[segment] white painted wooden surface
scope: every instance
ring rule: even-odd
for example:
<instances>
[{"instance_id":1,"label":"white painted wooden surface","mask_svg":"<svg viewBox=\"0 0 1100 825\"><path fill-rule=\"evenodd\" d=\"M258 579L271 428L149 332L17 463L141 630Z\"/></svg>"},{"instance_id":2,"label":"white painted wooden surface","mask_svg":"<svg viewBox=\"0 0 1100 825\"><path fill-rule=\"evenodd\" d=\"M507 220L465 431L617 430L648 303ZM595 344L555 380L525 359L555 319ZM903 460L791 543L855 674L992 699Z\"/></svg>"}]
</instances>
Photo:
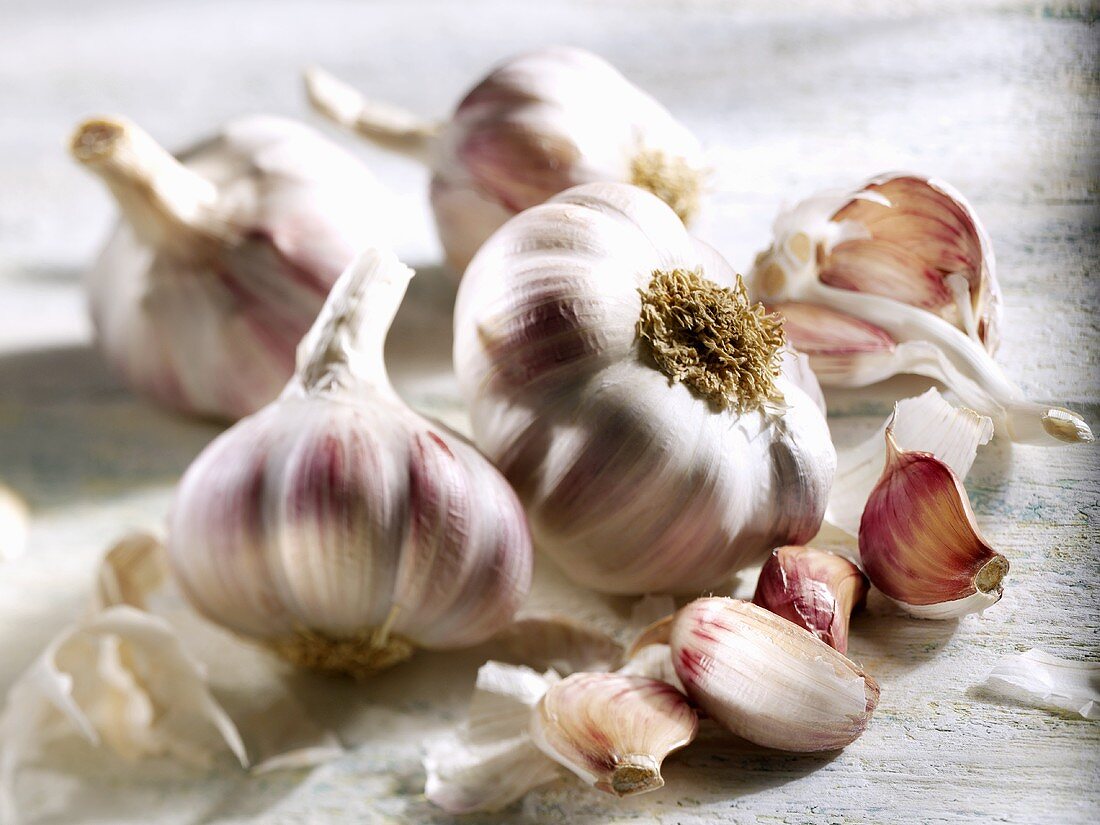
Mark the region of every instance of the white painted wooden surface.
<instances>
[{"instance_id":1,"label":"white painted wooden surface","mask_svg":"<svg viewBox=\"0 0 1100 825\"><path fill-rule=\"evenodd\" d=\"M159 523L178 474L216 431L138 403L106 373L90 344L77 277L112 221L106 194L64 158L63 139L78 117L98 111L127 113L169 145L183 144L235 113L266 110L306 117L296 72L304 63L321 62L371 92L424 112L443 114L471 80L506 53L557 41L594 48L671 106L711 147L715 193L701 234L743 268L762 244L779 203L899 166L943 176L965 191L987 222L998 253L1007 317L1001 361L1030 392L1076 407L1100 425L1097 217L1100 103L1093 6L1026 2L798 3L778 9L768 2L314 2L239 0L191 2L4 0L0 19L0 478L23 492L35 511L30 554L0 569L0 694L58 629L85 609L89 574L107 542L128 527ZM942 821L1085 822L1100 815L1100 726L994 700L974 688L1002 654L1035 646L1077 659L1100 656L1096 599L1100 497L1097 448L1046 450L994 444L982 451L967 485L986 534L1013 562L1004 600L982 618L936 624L906 620L877 597L854 625L851 652L882 684L882 702L868 734L839 756L786 756L732 743L713 732L667 765L665 790L621 803L568 782L548 787L498 817L469 817L470 822L773 822ZM38 821L271 823L450 821L421 798L423 741L461 717L483 651L420 657L364 686L297 677L294 683L316 717L338 727L353 748L345 758L314 771L247 779L226 759L209 772L180 772L156 761L131 769L76 744L47 753L24 773L21 789ZM461 420L448 371L450 289L436 264L439 254L426 209L424 171L364 147L361 154L396 193L397 252L420 270L390 349L400 387L418 404ZM914 385L895 384L871 394L835 394L829 399L838 440L850 439L878 424L891 396ZM43 766L65 771L61 784L42 785Z\"/></svg>"}]
</instances>

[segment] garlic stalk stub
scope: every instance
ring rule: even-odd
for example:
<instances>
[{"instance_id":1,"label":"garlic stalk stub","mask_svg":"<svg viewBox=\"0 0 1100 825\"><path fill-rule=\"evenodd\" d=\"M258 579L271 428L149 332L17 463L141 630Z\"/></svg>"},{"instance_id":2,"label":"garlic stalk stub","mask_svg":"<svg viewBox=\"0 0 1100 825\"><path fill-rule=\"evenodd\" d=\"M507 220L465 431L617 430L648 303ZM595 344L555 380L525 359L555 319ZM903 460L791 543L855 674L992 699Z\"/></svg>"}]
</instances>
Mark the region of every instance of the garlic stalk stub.
<instances>
[{"instance_id":1,"label":"garlic stalk stub","mask_svg":"<svg viewBox=\"0 0 1100 825\"><path fill-rule=\"evenodd\" d=\"M598 789L620 797L655 790L665 785L660 772L661 763L667 754L688 744L694 739L698 726L697 715L681 692L665 682L640 676L611 673L577 673L551 686L542 697L531 720L531 736L539 749Z\"/></svg>"},{"instance_id":2,"label":"garlic stalk stub","mask_svg":"<svg viewBox=\"0 0 1100 825\"><path fill-rule=\"evenodd\" d=\"M823 385L862 387L905 372L939 380L958 395L964 405L992 418L998 432L1016 442L1052 445L1092 441L1092 432L1082 418L1069 410L1029 401L992 358L1000 336L1000 296L991 244L973 209L955 189L942 181L904 173L890 173L874 178L852 193L815 195L776 218L773 245L757 257L751 279L753 296L787 318L787 331L794 346L808 354Z\"/></svg>"},{"instance_id":3,"label":"garlic stalk stub","mask_svg":"<svg viewBox=\"0 0 1100 825\"><path fill-rule=\"evenodd\" d=\"M70 142L72 157L103 180L117 201L122 219L86 277L93 323L100 348L129 385L167 407L198 415L236 420L274 399L293 372L295 347L314 320L331 286L358 250L384 241L384 193L362 163L305 125L273 116L253 116L232 120L214 136L174 158L133 122L118 118L93 118L79 125Z\"/></svg>"},{"instance_id":4,"label":"garlic stalk stub","mask_svg":"<svg viewBox=\"0 0 1100 825\"><path fill-rule=\"evenodd\" d=\"M464 275L455 310L455 370L469 405L476 442L507 476L526 505L537 542L577 583L609 593L694 592L719 586L735 571L760 559L776 545L807 542L819 529L836 463L825 419L814 398L791 379L776 320L746 300L733 270L715 251L692 239L670 208L648 192L625 184L603 183L577 187L513 218L487 242Z\"/></svg>"},{"instance_id":5,"label":"garlic stalk stub","mask_svg":"<svg viewBox=\"0 0 1100 825\"><path fill-rule=\"evenodd\" d=\"M635 648L654 643L669 643L675 668L690 699L727 730L759 745L788 751L807 752L841 749L859 737L867 726L879 699L878 684L847 658L803 628L757 605L729 598L715 597L693 600L674 616L653 625L636 643Z\"/></svg>"},{"instance_id":6,"label":"garlic stalk stub","mask_svg":"<svg viewBox=\"0 0 1100 825\"><path fill-rule=\"evenodd\" d=\"M428 163L432 169L431 200L440 236L450 266L460 274L484 241L509 217L575 185L598 181L618 181L642 186L667 202L685 222L698 212L704 177L699 144L690 132L653 98L636 87L603 59L578 48L551 47L516 56L498 65L464 97L449 121L443 124L426 123L411 115L364 100L354 89L316 68L306 73L306 86L310 101L321 113L378 144Z\"/></svg>"},{"instance_id":7,"label":"garlic stalk stub","mask_svg":"<svg viewBox=\"0 0 1100 825\"><path fill-rule=\"evenodd\" d=\"M839 555L810 547L788 546L775 549L762 568L753 599L754 603L806 629L841 653L847 652L849 622L851 614L865 604L868 587L865 577L853 563Z\"/></svg>"},{"instance_id":8,"label":"garlic stalk stub","mask_svg":"<svg viewBox=\"0 0 1100 825\"><path fill-rule=\"evenodd\" d=\"M919 618L946 619L981 611L995 604L1003 593L1002 580L1009 570L1007 558L993 550L979 531L965 489L949 465L929 453L899 449L889 426L886 431L887 457L881 479L868 498L859 529L860 562L871 583L909 613Z\"/></svg>"},{"instance_id":9,"label":"garlic stalk stub","mask_svg":"<svg viewBox=\"0 0 1100 825\"><path fill-rule=\"evenodd\" d=\"M453 648L483 642L509 621L529 588L532 560L530 537L522 508L504 478L470 445L455 434L413 412L397 397L387 377L382 354L386 333L413 273L391 254L371 250L358 258L341 278L299 351L298 370L278 400L232 427L204 450L182 478L169 522L168 549L178 580L193 606L210 619L242 635L262 641L296 664L323 670L365 674L404 659L416 648Z\"/></svg>"}]
</instances>

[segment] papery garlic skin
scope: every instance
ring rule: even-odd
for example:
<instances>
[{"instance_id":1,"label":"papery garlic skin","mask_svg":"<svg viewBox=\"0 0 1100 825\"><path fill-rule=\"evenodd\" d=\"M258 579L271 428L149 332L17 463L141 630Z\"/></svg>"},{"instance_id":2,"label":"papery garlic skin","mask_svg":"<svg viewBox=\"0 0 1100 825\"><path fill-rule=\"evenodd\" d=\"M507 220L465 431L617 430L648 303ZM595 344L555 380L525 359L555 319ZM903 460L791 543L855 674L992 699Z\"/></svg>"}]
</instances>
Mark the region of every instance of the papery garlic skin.
<instances>
[{"instance_id":1,"label":"papery garlic skin","mask_svg":"<svg viewBox=\"0 0 1100 825\"><path fill-rule=\"evenodd\" d=\"M519 55L500 63L462 99L450 120L441 126L417 121L415 117L364 101L353 89L315 68L306 74L307 91L314 106L325 115L383 146L428 162L432 169L431 200L440 237L451 268L461 274L482 243L509 217L575 185L598 181L618 181L642 186L665 200L683 220L690 221L699 209L704 175L700 146L694 136L656 100L632 84L606 61L580 48L550 47Z\"/></svg>"},{"instance_id":2,"label":"papery garlic skin","mask_svg":"<svg viewBox=\"0 0 1100 825\"><path fill-rule=\"evenodd\" d=\"M369 251L349 267L299 351L298 371L279 399L215 439L194 462L181 481L170 518L167 544L175 573L188 599L204 616L244 636L262 640L296 664L317 669L365 674L406 658L416 648L454 648L482 642L508 623L530 586L532 555L529 532L520 503L499 473L464 439L411 411L394 393L383 366L383 340L413 272L388 253Z\"/></svg>"},{"instance_id":3,"label":"papery garlic skin","mask_svg":"<svg viewBox=\"0 0 1100 825\"><path fill-rule=\"evenodd\" d=\"M73 157L103 180L118 202L122 219L85 279L99 347L129 385L167 407L191 414L234 420L253 412L276 397L293 372L295 347L312 323L333 283L359 250L385 240L385 194L362 163L306 125L274 116L248 116L230 121L218 133L174 158L136 125L122 118L97 118L82 122L71 139Z\"/></svg>"},{"instance_id":4,"label":"papery garlic skin","mask_svg":"<svg viewBox=\"0 0 1100 825\"><path fill-rule=\"evenodd\" d=\"M865 604L868 587L865 577L851 561L836 554L810 547L787 546L775 549L762 567L753 598L754 603L806 629L841 653L847 653L850 614Z\"/></svg>"},{"instance_id":5,"label":"papery garlic skin","mask_svg":"<svg viewBox=\"0 0 1100 825\"><path fill-rule=\"evenodd\" d=\"M531 720L531 738L542 751L599 790L621 797L655 790L665 785L659 768L667 754L688 744L694 739L698 728L697 716L682 693L665 682L640 676L611 673L577 673L551 686L539 701Z\"/></svg>"},{"instance_id":6,"label":"papery garlic skin","mask_svg":"<svg viewBox=\"0 0 1100 825\"><path fill-rule=\"evenodd\" d=\"M674 666L688 695L709 716L731 732L761 746L799 752L835 750L847 746L863 733L879 700L879 685L854 663L803 628L757 605L729 598L713 597L692 601L671 618L653 626L637 643L639 647L656 642L667 642L671 647Z\"/></svg>"},{"instance_id":7,"label":"papery garlic skin","mask_svg":"<svg viewBox=\"0 0 1100 825\"><path fill-rule=\"evenodd\" d=\"M825 419L815 400L787 377L790 361L768 362L776 400L757 397L760 407L740 412L733 401L724 409L687 382L714 378L708 363L677 382L655 364L650 343L638 338L643 302L662 276L692 279L703 300L731 301L737 286L735 273L715 251L691 239L675 214L659 199L636 187L606 182L574 188L513 218L486 243L465 274L456 303L454 364L460 387L470 406L475 441L511 481L526 506L537 542L574 580L593 589L615 593L692 592L718 587L736 570L758 560L776 545L807 542L819 529L836 460ZM746 362L760 357L762 351L745 349ZM739 311L756 313L748 303Z\"/></svg>"},{"instance_id":8,"label":"papery garlic skin","mask_svg":"<svg viewBox=\"0 0 1100 825\"><path fill-rule=\"evenodd\" d=\"M998 432L1016 442L1049 445L1092 441L1092 432L1082 418L1068 410L1029 401L992 358L1000 336L1000 299L991 244L972 208L955 189L942 181L907 173L881 174L849 194L824 193L810 198L776 218L773 245L758 256L750 279L753 296L789 319L787 327L793 346L807 353L823 385L861 387L901 373L918 374L940 381L957 394L965 405L993 418Z\"/></svg>"},{"instance_id":9,"label":"papery garlic skin","mask_svg":"<svg viewBox=\"0 0 1100 825\"><path fill-rule=\"evenodd\" d=\"M1003 592L1002 580L1009 570L1007 558L993 550L980 532L965 489L951 467L930 453L900 450L890 428L886 428L887 456L881 479L868 498L859 529L860 562L871 583L916 618L949 619L984 610L999 601Z\"/></svg>"}]
</instances>

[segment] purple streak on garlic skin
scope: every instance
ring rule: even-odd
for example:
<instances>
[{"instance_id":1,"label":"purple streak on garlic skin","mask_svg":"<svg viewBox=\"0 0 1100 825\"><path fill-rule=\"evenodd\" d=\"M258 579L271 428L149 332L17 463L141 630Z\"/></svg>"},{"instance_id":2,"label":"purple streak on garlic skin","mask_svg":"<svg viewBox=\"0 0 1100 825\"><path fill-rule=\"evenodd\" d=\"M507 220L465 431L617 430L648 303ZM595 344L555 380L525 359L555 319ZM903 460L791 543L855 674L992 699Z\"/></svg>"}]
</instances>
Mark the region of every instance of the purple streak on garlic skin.
<instances>
[{"instance_id":1,"label":"purple streak on garlic skin","mask_svg":"<svg viewBox=\"0 0 1100 825\"><path fill-rule=\"evenodd\" d=\"M789 546L776 549L762 567L753 599L754 603L806 629L841 653L847 653L849 616L865 604L867 589L866 579L856 566L842 556L809 547Z\"/></svg>"}]
</instances>

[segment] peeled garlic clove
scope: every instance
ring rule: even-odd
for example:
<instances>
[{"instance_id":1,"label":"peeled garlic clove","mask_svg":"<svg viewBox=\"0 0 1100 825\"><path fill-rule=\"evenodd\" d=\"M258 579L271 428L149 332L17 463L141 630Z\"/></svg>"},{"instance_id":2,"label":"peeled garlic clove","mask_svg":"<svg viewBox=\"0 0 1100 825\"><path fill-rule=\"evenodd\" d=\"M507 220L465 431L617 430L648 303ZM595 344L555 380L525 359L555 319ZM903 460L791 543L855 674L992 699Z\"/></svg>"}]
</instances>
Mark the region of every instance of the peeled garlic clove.
<instances>
[{"instance_id":1,"label":"peeled garlic clove","mask_svg":"<svg viewBox=\"0 0 1100 825\"><path fill-rule=\"evenodd\" d=\"M417 648L448 649L483 642L509 622L530 586L532 551L527 523L518 500L498 471L462 437L410 410L396 394L387 377L383 356L386 334L413 273L391 254L372 250L362 254L343 275L299 351L298 370L278 400L226 431L203 451L181 479L169 521L168 551L177 580L192 605L209 619L244 636L260 640L298 666L365 675L403 660Z\"/></svg>"},{"instance_id":2,"label":"peeled garlic clove","mask_svg":"<svg viewBox=\"0 0 1100 825\"><path fill-rule=\"evenodd\" d=\"M847 650L849 620L852 612L866 603L867 584L863 575L853 563L838 555L811 547L787 546L776 549L762 567L753 599L754 603L806 629L842 654Z\"/></svg>"},{"instance_id":3,"label":"peeled garlic clove","mask_svg":"<svg viewBox=\"0 0 1100 825\"><path fill-rule=\"evenodd\" d=\"M118 203L122 219L86 278L93 323L100 348L129 385L165 406L192 414L233 419L249 414L275 398L293 372L295 347L312 323L333 283L359 250L384 240L385 194L363 164L306 125L268 115L234 119L213 136L174 158L134 123L121 118L93 118L80 124L71 138L72 157L103 180Z\"/></svg>"},{"instance_id":4,"label":"peeled garlic clove","mask_svg":"<svg viewBox=\"0 0 1100 825\"><path fill-rule=\"evenodd\" d=\"M713 597L694 600L672 617L652 626L635 646L666 642L670 645L674 665L689 698L726 730L762 746L797 752L825 751L843 748L862 735L879 700L879 686L854 663L803 628L757 605L729 598Z\"/></svg>"},{"instance_id":5,"label":"peeled garlic clove","mask_svg":"<svg viewBox=\"0 0 1100 825\"><path fill-rule=\"evenodd\" d=\"M642 186L664 200L686 222L698 212L704 177L699 143L664 107L596 55L577 48L550 47L506 59L463 97L450 120L440 126L365 100L346 84L314 68L306 74L307 93L313 106L324 115L380 145L428 163L432 168L431 199L440 236L451 267L460 274L485 240L511 216L573 186L594 181L618 181Z\"/></svg>"},{"instance_id":6,"label":"peeled garlic clove","mask_svg":"<svg viewBox=\"0 0 1100 825\"><path fill-rule=\"evenodd\" d=\"M814 380L783 354L783 335L775 319L747 299L735 273L715 251L693 240L675 214L660 200L635 186L606 183L576 187L514 217L484 245L466 273L456 302L454 359L459 385L470 406L475 441L508 477L524 502L539 546L578 584L613 593L692 592L720 587L730 574L763 558L776 545L807 542L819 530L836 457L818 400L803 387Z\"/></svg>"},{"instance_id":7,"label":"peeled garlic clove","mask_svg":"<svg viewBox=\"0 0 1100 825\"><path fill-rule=\"evenodd\" d=\"M996 603L1003 593L1002 580L1009 570L1007 558L992 549L979 532L965 489L951 467L930 453L900 450L889 427L886 431L887 454L886 464L878 484L870 494L860 523L859 542L861 564L872 584L910 613L918 618L947 619L981 611Z\"/></svg>"},{"instance_id":8,"label":"peeled garlic clove","mask_svg":"<svg viewBox=\"0 0 1100 825\"><path fill-rule=\"evenodd\" d=\"M757 257L750 281L754 297L773 307L787 306L796 320L789 330L793 346L805 349L823 384L858 388L900 373L919 374L942 382L958 395L965 405L993 419L998 432L1017 442L1051 445L1092 441L1092 432L1080 416L1062 408L1031 402L991 358L999 339L1000 300L991 245L974 211L958 192L942 181L895 172L875 178L852 193L814 196L776 218L773 245Z\"/></svg>"},{"instance_id":9,"label":"peeled garlic clove","mask_svg":"<svg viewBox=\"0 0 1100 825\"><path fill-rule=\"evenodd\" d=\"M665 784L660 772L661 763L669 753L690 743L696 735L698 724L695 712L681 693L669 684L645 677L612 673L577 673L550 687L540 701L531 722L531 736L541 750L597 789L620 797L655 790Z\"/></svg>"}]
</instances>

